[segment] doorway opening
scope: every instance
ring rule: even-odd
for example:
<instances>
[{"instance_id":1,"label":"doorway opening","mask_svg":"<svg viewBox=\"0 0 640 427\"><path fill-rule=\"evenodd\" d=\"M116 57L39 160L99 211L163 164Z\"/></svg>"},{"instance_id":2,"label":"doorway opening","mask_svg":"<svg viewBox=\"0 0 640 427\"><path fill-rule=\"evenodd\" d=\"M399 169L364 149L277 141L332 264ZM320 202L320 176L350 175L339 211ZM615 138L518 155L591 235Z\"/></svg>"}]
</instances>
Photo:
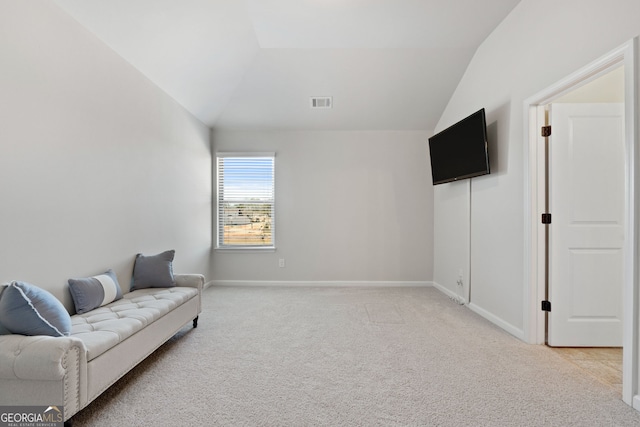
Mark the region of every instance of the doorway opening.
<instances>
[{"instance_id":1,"label":"doorway opening","mask_svg":"<svg viewBox=\"0 0 640 427\"><path fill-rule=\"evenodd\" d=\"M617 68L547 104L545 110L549 127L545 127L546 174L545 197L550 220L545 225L546 280L547 301L553 301L552 309L546 313L546 343L553 347L622 347L623 301L623 275L625 231L625 200L624 93L624 66L620 63Z\"/></svg>"},{"instance_id":2,"label":"doorway opening","mask_svg":"<svg viewBox=\"0 0 640 427\"><path fill-rule=\"evenodd\" d=\"M545 251L547 255L545 272L550 276L551 284L546 280L546 300L554 301L555 310L546 313L545 342L556 353L602 383L608 385L622 395L622 366L623 244L626 234L623 228L624 206L624 65L620 63L617 68L558 98L545 106L549 136L546 141L546 212L552 212L554 221L546 227L548 231Z\"/></svg>"},{"instance_id":3,"label":"doorway opening","mask_svg":"<svg viewBox=\"0 0 640 427\"><path fill-rule=\"evenodd\" d=\"M546 331L548 312L541 310L541 302L546 300L546 225L542 224L541 216L545 211L546 185L545 174L545 139L539 130L547 124L548 104L581 96L589 92L588 88L603 82L599 78L609 78L619 72L623 82L624 126L623 131L623 175L624 187L622 192L622 227L626 237L622 244L620 262L623 268L620 277L623 286L619 294L623 296L622 313L622 400L640 411L640 397L638 393L638 260L638 211L635 193L638 172L636 164L637 149L637 88L636 84L637 74L636 62L637 40L635 39L525 101L525 129L528 145L525 151L526 171L526 226L525 245L527 291L525 299L525 332L527 341L533 344L545 344L547 339ZM554 310L554 301L550 300L551 309Z\"/></svg>"}]
</instances>

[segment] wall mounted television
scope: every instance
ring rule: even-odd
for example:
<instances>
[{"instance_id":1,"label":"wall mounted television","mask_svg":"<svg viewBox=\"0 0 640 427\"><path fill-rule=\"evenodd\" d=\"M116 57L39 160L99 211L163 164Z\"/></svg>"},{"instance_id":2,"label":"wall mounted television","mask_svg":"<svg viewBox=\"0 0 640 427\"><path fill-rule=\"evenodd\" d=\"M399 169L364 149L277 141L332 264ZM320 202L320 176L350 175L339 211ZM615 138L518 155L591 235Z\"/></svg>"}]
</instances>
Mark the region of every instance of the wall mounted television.
<instances>
[{"instance_id":1,"label":"wall mounted television","mask_svg":"<svg viewBox=\"0 0 640 427\"><path fill-rule=\"evenodd\" d=\"M490 170L487 139L485 110L483 108L433 136L429 140L432 176L434 185L489 174Z\"/></svg>"}]
</instances>

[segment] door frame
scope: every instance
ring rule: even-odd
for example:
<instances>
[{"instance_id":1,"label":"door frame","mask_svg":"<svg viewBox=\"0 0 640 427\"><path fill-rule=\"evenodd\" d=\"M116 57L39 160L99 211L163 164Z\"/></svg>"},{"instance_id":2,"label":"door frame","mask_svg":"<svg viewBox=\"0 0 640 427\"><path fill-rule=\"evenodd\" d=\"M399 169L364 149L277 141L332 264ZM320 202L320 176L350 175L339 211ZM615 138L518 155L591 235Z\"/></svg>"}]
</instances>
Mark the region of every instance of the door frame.
<instances>
[{"instance_id":1,"label":"door frame","mask_svg":"<svg viewBox=\"0 0 640 427\"><path fill-rule=\"evenodd\" d=\"M524 280L525 284L524 303L524 327L525 341L532 344L545 344L545 313L541 311L540 302L545 299L544 269L545 265L545 228L540 219L544 206L545 189L544 180L544 139L539 130L546 122L544 106L563 95L591 81L624 64L625 100L625 227L628 237L624 243L623 306L623 384L622 397L624 402L640 411L639 374L639 287L640 260L639 262L640 197L636 196L636 191L640 191L640 183L638 131L638 39L637 37L524 101L524 128L525 148L523 153L525 173L525 215Z\"/></svg>"}]
</instances>

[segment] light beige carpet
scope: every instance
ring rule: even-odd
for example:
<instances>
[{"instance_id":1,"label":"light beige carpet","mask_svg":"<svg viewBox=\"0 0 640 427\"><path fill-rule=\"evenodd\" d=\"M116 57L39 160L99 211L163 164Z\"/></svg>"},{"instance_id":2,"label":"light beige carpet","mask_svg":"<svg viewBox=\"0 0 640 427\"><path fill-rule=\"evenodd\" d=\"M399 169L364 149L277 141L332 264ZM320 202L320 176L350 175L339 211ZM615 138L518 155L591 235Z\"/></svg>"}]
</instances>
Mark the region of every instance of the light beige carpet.
<instances>
[{"instance_id":1,"label":"light beige carpet","mask_svg":"<svg viewBox=\"0 0 640 427\"><path fill-rule=\"evenodd\" d=\"M640 414L623 403L615 390L594 379L546 347L524 344L432 288L247 288L213 287L204 291L203 311L198 329L186 328L71 420L74 426L469 426L640 426Z\"/></svg>"}]
</instances>

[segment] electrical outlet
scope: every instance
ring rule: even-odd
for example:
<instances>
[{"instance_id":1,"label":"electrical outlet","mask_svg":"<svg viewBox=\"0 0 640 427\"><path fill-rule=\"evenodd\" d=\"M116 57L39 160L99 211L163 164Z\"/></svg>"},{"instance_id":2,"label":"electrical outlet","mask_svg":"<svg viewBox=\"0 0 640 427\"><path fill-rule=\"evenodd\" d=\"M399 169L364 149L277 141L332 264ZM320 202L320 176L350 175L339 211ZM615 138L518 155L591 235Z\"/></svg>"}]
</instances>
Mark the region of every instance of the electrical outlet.
<instances>
[{"instance_id":1,"label":"electrical outlet","mask_svg":"<svg viewBox=\"0 0 640 427\"><path fill-rule=\"evenodd\" d=\"M284 268L285 266L285 260L284 258L280 258L279 261L279 266L280 268Z\"/></svg>"}]
</instances>

